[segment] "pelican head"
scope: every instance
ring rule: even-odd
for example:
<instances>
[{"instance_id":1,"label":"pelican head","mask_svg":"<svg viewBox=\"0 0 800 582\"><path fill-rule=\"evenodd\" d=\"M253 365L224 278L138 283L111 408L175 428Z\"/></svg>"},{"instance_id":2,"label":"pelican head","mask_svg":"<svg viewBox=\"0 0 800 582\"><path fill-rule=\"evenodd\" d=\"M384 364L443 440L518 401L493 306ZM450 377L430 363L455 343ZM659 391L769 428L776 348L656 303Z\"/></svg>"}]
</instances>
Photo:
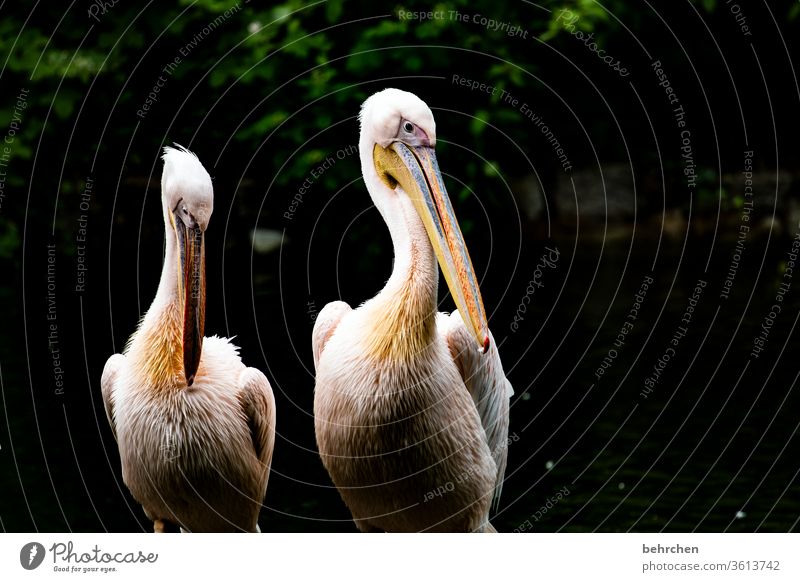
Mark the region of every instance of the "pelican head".
<instances>
[{"instance_id":1,"label":"pelican head","mask_svg":"<svg viewBox=\"0 0 800 582\"><path fill-rule=\"evenodd\" d=\"M369 190L374 202L381 212L392 196L408 196L421 219L455 302L469 330L484 353L489 349L488 324L479 288L470 257L441 176L435 153L436 127L431 109L414 94L396 89L387 89L369 97L363 104L360 116L361 126L360 146L362 169L365 177L376 176L381 184Z\"/></svg>"},{"instance_id":2,"label":"pelican head","mask_svg":"<svg viewBox=\"0 0 800 582\"><path fill-rule=\"evenodd\" d=\"M201 356L205 317L205 282L204 233L208 225L213 209L213 189L210 176L196 156L184 147L164 148L164 167L162 177L162 203L165 215L165 220L173 232L180 255L180 268L178 272L178 294L183 306L183 361L185 378L188 386L193 384Z\"/></svg>"}]
</instances>

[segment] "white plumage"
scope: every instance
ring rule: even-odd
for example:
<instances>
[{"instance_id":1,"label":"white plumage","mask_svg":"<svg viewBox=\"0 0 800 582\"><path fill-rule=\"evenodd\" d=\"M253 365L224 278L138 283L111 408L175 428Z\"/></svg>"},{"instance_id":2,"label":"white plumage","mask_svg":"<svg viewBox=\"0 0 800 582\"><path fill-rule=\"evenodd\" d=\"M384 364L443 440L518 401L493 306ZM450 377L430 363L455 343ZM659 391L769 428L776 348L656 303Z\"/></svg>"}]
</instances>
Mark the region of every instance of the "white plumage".
<instances>
[{"instance_id":1,"label":"white plumage","mask_svg":"<svg viewBox=\"0 0 800 582\"><path fill-rule=\"evenodd\" d=\"M123 477L133 496L142 504L148 518L154 521L156 531L163 531L164 522L174 523L186 531L258 531L257 518L266 489L274 443L275 407L271 387L261 371L243 366L236 347L227 339L214 336L199 340L190 334L198 331L202 339L205 300L204 281L191 288L191 277L204 278L203 236L213 209L213 189L209 175L194 154L184 149L165 148L162 196L167 243L162 276L155 299L122 354L114 354L106 363L101 382L106 412L119 447ZM195 371L185 369L185 362L194 365L187 343L201 347ZM195 264L187 258L194 252Z\"/></svg>"},{"instance_id":2,"label":"white plumage","mask_svg":"<svg viewBox=\"0 0 800 582\"><path fill-rule=\"evenodd\" d=\"M433 150L436 139L432 112L422 101L410 93L389 89L370 97L362 107L360 149L363 176L371 196L390 230L396 258L392 274L382 292L354 310L341 301L326 305L316 320L312 341L316 369L315 420L317 441L323 462L361 531L494 531L488 519L492 498L499 494L506 465L509 399L512 389L504 374L497 349L489 333L471 264L441 181ZM457 303L468 311L470 322L467 326L458 311L449 316L437 312L438 257Z\"/></svg>"}]
</instances>

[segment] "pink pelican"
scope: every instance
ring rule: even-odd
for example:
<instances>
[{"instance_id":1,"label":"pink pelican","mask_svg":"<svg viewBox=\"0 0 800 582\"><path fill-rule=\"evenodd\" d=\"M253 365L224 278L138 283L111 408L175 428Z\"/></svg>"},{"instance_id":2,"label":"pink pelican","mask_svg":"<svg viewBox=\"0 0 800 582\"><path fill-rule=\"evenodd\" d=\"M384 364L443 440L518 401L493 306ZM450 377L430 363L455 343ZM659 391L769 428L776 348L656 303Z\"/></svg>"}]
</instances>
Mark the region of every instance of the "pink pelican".
<instances>
[{"instance_id":1,"label":"pink pelican","mask_svg":"<svg viewBox=\"0 0 800 582\"><path fill-rule=\"evenodd\" d=\"M316 380L314 408L317 443L323 463L361 531L451 531L474 532L495 531L489 521L490 506L500 493L506 464L510 398L512 391L490 332L475 273L441 176L435 154L435 123L430 108L414 94L389 88L368 98L361 108L360 161L367 189L390 230L395 256L392 274L380 293L354 310L341 300L326 305L315 322L313 340ZM438 260L458 309L449 316L437 312Z\"/></svg>"},{"instance_id":2,"label":"pink pelican","mask_svg":"<svg viewBox=\"0 0 800 582\"><path fill-rule=\"evenodd\" d=\"M162 204L166 236L166 251L160 283L153 303L127 344L124 353L109 357L101 381L105 409L120 452L123 480L160 533L168 523L190 532L258 531L257 520L266 490L274 444L275 406L271 385L260 371L243 366L237 348L227 338L203 337L205 316L205 270L204 237L213 209L213 189L210 176L194 154L181 147L163 149Z\"/></svg>"}]
</instances>

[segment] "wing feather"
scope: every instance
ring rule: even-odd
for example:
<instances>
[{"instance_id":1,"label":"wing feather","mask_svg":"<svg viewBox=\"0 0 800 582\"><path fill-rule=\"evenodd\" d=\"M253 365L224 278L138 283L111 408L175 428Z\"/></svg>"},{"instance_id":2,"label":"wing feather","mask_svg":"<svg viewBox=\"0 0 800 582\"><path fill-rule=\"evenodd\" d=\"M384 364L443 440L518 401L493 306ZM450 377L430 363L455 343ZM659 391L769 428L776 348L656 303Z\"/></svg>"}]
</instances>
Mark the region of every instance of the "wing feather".
<instances>
[{"instance_id":1,"label":"wing feather","mask_svg":"<svg viewBox=\"0 0 800 582\"><path fill-rule=\"evenodd\" d=\"M254 368L246 368L240 373L239 380L241 390L239 398L250 427L251 435L256 455L261 463L270 468L274 448L276 419L275 402L272 389L267 379L262 372Z\"/></svg>"},{"instance_id":2,"label":"wing feather","mask_svg":"<svg viewBox=\"0 0 800 582\"><path fill-rule=\"evenodd\" d=\"M114 414L115 392L115 384L119 376L120 370L126 365L126 357L122 354L113 354L107 361L104 368L101 379L101 389L104 406L108 421L115 439L117 438Z\"/></svg>"},{"instance_id":3,"label":"wing feather","mask_svg":"<svg viewBox=\"0 0 800 582\"><path fill-rule=\"evenodd\" d=\"M465 385L473 399L484 429L486 440L497 468L494 502L499 501L507 462L509 418L509 403L513 389L504 372L497 347L490 332L491 346L488 353L482 355L459 314L456 310L449 316L443 313L438 314L437 325L449 348L451 355L459 370Z\"/></svg>"},{"instance_id":4,"label":"wing feather","mask_svg":"<svg viewBox=\"0 0 800 582\"><path fill-rule=\"evenodd\" d=\"M315 369L318 369L320 359L326 344L335 331L343 317L352 310L347 303L340 301L336 301L327 304L319 314L315 322L312 337L312 344Z\"/></svg>"}]
</instances>

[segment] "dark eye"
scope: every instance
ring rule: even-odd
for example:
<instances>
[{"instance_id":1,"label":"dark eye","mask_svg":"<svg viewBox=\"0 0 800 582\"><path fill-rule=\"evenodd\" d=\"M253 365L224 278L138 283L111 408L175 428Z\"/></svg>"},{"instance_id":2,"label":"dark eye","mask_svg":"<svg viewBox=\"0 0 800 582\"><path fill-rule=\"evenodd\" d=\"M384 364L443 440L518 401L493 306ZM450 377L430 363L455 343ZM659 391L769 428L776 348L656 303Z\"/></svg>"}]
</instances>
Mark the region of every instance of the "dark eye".
<instances>
[{"instance_id":1,"label":"dark eye","mask_svg":"<svg viewBox=\"0 0 800 582\"><path fill-rule=\"evenodd\" d=\"M183 205L182 210L184 214L188 214L188 211L186 206L184 206Z\"/></svg>"},{"instance_id":2,"label":"dark eye","mask_svg":"<svg viewBox=\"0 0 800 582\"><path fill-rule=\"evenodd\" d=\"M414 127L412 123L408 121L405 121L402 125L403 130L408 133L413 133L413 131Z\"/></svg>"}]
</instances>

